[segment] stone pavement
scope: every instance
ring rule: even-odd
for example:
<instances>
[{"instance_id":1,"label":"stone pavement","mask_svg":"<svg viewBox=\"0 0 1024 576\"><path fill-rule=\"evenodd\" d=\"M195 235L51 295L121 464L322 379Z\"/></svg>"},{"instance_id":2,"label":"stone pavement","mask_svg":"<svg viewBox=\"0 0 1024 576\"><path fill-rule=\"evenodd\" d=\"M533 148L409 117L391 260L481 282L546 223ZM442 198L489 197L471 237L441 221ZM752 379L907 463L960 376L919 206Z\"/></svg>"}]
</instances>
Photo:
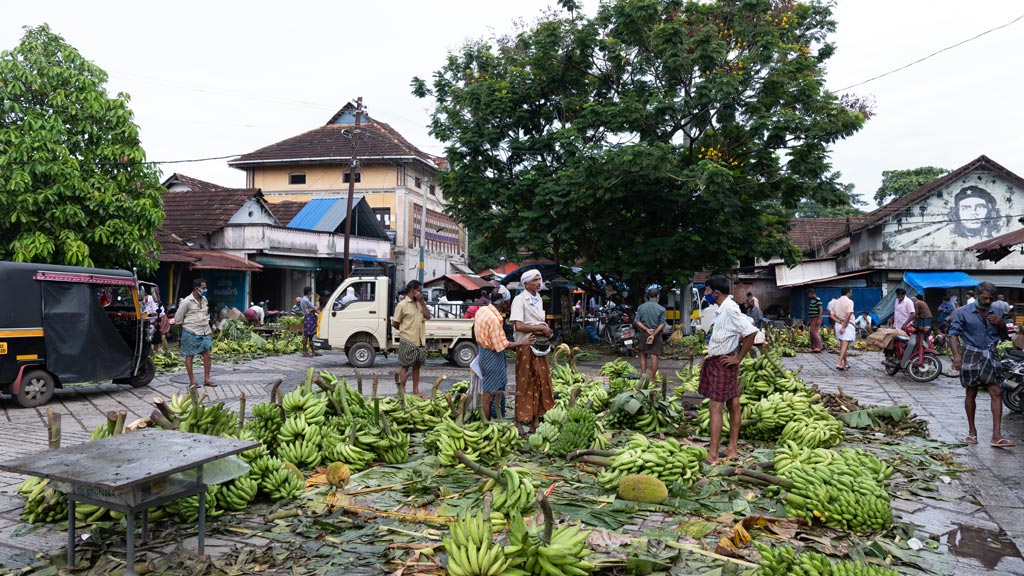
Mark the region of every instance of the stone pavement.
<instances>
[{"instance_id":1,"label":"stone pavement","mask_svg":"<svg viewBox=\"0 0 1024 576\"><path fill-rule=\"evenodd\" d=\"M1004 412L1003 434L1023 444L1013 449L993 449L985 442L958 450L960 460L974 470L941 489L956 502L894 500L904 519L915 521L926 535L935 534L957 559L956 574L1024 574L1024 485L1024 415ZM47 408L21 409L10 397L0 397L0 435L9 438L0 458L7 459L46 449L45 412L49 406L63 414L63 445L86 441L92 428L105 421L107 411L127 410L129 421L149 415L153 409L152 398L184 391L188 381L183 371L158 376L148 388L135 389L110 384L75 387L59 391ZM956 379L941 377L933 383L919 384L904 376L889 377L881 370L881 354L855 351L849 372L834 371L834 354L802 354L785 362L792 369L802 368L801 377L829 392L841 387L864 404L909 404L919 416L928 420L932 437L947 442L961 441L966 432L962 391ZM281 378L283 391L294 389L310 366L347 377L354 386L355 371L340 352L327 352L316 358L303 358L297 354L264 358L235 364L214 364L212 374L219 387L204 390L215 401L235 402L244 392L248 407L267 399L274 382ZM57 553L66 545L65 534L47 526L32 529L18 519L23 500L13 492L24 477L0 472L0 569L29 565L37 553ZM394 374L397 369L397 358L379 358L373 369L362 370L364 392L369 394L372 374L380 376L378 394L395 395ZM422 371L421 389L428 391L435 378L444 375L449 378L441 388L468 377L468 372L438 359L430 359ZM991 430L987 401L978 409L979 434L983 440ZM670 361L661 363L663 372L670 374L685 363ZM581 364L581 370L594 375L603 362Z\"/></svg>"}]
</instances>

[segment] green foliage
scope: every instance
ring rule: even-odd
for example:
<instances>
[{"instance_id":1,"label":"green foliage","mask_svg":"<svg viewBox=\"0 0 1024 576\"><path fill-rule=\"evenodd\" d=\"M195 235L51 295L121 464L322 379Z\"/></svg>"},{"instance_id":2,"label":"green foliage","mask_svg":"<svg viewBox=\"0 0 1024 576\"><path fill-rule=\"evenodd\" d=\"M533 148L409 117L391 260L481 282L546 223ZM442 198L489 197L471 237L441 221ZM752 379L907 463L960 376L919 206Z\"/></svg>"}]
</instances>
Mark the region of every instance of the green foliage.
<instances>
[{"instance_id":1,"label":"green foliage","mask_svg":"<svg viewBox=\"0 0 1024 576\"><path fill-rule=\"evenodd\" d=\"M841 218L849 216L855 216L865 214L863 209L867 204L859 195L854 192L854 186L850 184L845 184L840 186L841 191L835 197L824 202L809 200L801 204L794 215L801 218Z\"/></svg>"},{"instance_id":2,"label":"green foliage","mask_svg":"<svg viewBox=\"0 0 1024 576\"><path fill-rule=\"evenodd\" d=\"M875 193L874 200L880 206L891 200L899 198L923 185L927 184L948 173L947 169L931 166L927 166L911 169L882 171L882 184Z\"/></svg>"},{"instance_id":3,"label":"green foliage","mask_svg":"<svg viewBox=\"0 0 1024 576\"><path fill-rule=\"evenodd\" d=\"M728 269L741 258L781 255L794 262L800 255L785 237L790 216L807 199L830 207L849 197L829 163L828 146L860 129L869 111L855 99L842 100L824 88L824 64L834 50L825 38L834 28L829 7L820 2L784 3L762 0L743 2L657 2L653 0L619 0L600 4L597 16L557 13L512 37L466 43L428 81L413 79L413 93L436 100L430 133L447 144L445 154L452 169L442 177L450 211L489 250L512 255L521 248L560 262L585 261L585 272L600 271L636 285L655 279L687 277L697 268Z\"/></svg>"},{"instance_id":4,"label":"green foliage","mask_svg":"<svg viewBox=\"0 0 1024 576\"><path fill-rule=\"evenodd\" d=\"M102 267L138 267L143 275L154 272L158 263L154 235L164 216L157 170L146 164L126 94L110 97L104 88L108 74L85 58L46 25L26 28L20 45L0 55L0 259Z\"/></svg>"}]
</instances>

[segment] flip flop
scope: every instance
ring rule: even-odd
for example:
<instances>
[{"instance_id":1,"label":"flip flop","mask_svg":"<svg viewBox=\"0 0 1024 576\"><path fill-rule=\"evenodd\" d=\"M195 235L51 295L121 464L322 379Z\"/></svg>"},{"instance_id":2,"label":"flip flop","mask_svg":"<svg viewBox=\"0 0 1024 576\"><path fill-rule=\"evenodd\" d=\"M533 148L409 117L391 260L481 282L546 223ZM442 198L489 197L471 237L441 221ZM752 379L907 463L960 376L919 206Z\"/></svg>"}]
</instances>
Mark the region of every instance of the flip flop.
<instances>
[{"instance_id":1,"label":"flip flop","mask_svg":"<svg viewBox=\"0 0 1024 576\"><path fill-rule=\"evenodd\" d=\"M1016 445L1016 443L1005 438L1001 438L998 440L989 444L993 447L1004 448L1012 447Z\"/></svg>"},{"instance_id":2,"label":"flip flop","mask_svg":"<svg viewBox=\"0 0 1024 576\"><path fill-rule=\"evenodd\" d=\"M964 440L967 444L975 445L978 443L977 436L975 435L967 435Z\"/></svg>"},{"instance_id":3,"label":"flip flop","mask_svg":"<svg viewBox=\"0 0 1024 576\"><path fill-rule=\"evenodd\" d=\"M217 385L215 382L212 381L204 383L204 387L217 387Z\"/></svg>"}]
</instances>

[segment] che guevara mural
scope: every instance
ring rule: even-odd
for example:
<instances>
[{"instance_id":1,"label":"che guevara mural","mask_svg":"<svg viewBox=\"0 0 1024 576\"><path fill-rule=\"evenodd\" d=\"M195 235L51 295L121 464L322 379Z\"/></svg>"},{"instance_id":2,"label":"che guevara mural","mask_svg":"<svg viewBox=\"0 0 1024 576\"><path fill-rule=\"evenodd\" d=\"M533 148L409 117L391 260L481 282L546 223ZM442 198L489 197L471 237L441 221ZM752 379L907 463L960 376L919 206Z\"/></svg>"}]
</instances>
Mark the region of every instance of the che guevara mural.
<instances>
[{"instance_id":1,"label":"che guevara mural","mask_svg":"<svg viewBox=\"0 0 1024 576\"><path fill-rule=\"evenodd\" d=\"M940 188L933 193L894 216L884 227L882 233L883 247L888 250L961 250L980 241L1021 228L1017 220L1024 215L1024 190L1000 176L987 172L971 172Z\"/></svg>"}]
</instances>

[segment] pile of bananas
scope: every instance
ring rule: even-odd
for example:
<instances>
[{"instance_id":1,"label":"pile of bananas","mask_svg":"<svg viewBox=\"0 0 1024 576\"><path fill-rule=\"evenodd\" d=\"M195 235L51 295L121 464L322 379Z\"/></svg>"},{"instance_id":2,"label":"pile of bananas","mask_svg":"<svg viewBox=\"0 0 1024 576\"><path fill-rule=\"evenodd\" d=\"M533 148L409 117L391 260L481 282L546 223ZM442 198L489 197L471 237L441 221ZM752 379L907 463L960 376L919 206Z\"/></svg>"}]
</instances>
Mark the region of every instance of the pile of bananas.
<instances>
[{"instance_id":1,"label":"pile of bananas","mask_svg":"<svg viewBox=\"0 0 1024 576\"><path fill-rule=\"evenodd\" d=\"M276 455L285 461L290 462L300 467L311 468L319 464L322 460L321 448L322 430L319 425L307 423L303 412L300 412L285 419L278 434Z\"/></svg>"},{"instance_id":2,"label":"pile of bananas","mask_svg":"<svg viewBox=\"0 0 1024 576\"><path fill-rule=\"evenodd\" d=\"M755 401L749 400L744 403L741 397L741 404L743 408L743 419L751 421L742 423L741 434L744 438L759 440L777 440L784 429L796 416L802 416L811 412L812 404L820 401L820 396L812 396L805 387L802 391L792 392L775 392L767 395Z\"/></svg>"},{"instance_id":3,"label":"pile of bananas","mask_svg":"<svg viewBox=\"0 0 1024 576\"><path fill-rule=\"evenodd\" d=\"M186 523L193 523L197 521L199 514L199 495L193 495L173 502L166 507L168 512L174 514L178 514ZM211 485L206 487L206 495L205 510L207 518L217 517L223 514L224 510L220 506L219 496L221 487L220 485Z\"/></svg>"},{"instance_id":4,"label":"pile of bananas","mask_svg":"<svg viewBox=\"0 0 1024 576\"><path fill-rule=\"evenodd\" d=\"M266 456L268 457L259 458L250 463L251 469L248 474L255 479L258 479L259 491L274 500L293 499L302 494L305 488L305 482L301 474L297 474L285 467L284 462L278 458Z\"/></svg>"},{"instance_id":5,"label":"pile of bananas","mask_svg":"<svg viewBox=\"0 0 1024 576\"><path fill-rule=\"evenodd\" d=\"M893 474L893 469L873 455L858 449L845 449L838 452L822 448L809 449L788 441L785 446L776 449L774 463L776 475L793 482L793 487L782 497L788 514L811 522L818 521L831 526L859 531L884 529L891 524L890 498L883 485L884 480Z\"/></svg>"},{"instance_id":6,"label":"pile of bananas","mask_svg":"<svg viewBox=\"0 0 1024 576\"><path fill-rule=\"evenodd\" d=\"M594 565L583 560L593 552L586 545L590 532L582 529L579 524L564 524L556 528L552 526L550 507L544 499L541 505L545 518L545 523L534 523L528 527L520 515L513 515L508 519L509 537L509 545L505 547L504 552L509 557L511 566L522 566L526 574L541 576L584 576L594 570Z\"/></svg>"},{"instance_id":7,"label":"pile of bananas","mask_svg":"<svg viewBox=\"0 0 1024 576\"><path fill-rule=\"evenodd\" d=\"M644 391L637 389L632 389L620 393L612 400L606 413L605 420L608 427L614 429L624 429L635 430L650 434L675 431L683 420L676 404L662 396L659 389Z\"/></svg>"},{"instance_id":8,"label":"pile of bananas","mask_svg":"<svg viewBox=\"0 0 1024 576\"><path fill-rule=\"evenodd\" d=\"M816 405L806 413L795 416L786 424L781 433L780 440L787 442L792 442L804 448L831 448L840 444L845 438L843 424L829 413L821 405Z\"/></svg>"},{"instance_id":9,"label":"pile of bananas","mask_svg":"<svg viewBox=\"0 0 1024 576\"><path fill-rule=\"evenodd\" d=\"M559 457L564 457L573 451L590 447L595 438L597 427L597 415L590 410L581 406L577 405L569 409L566 422L557 431L557 439L550 444L551 453Z\"/></svg>"},{"instance_id":10,"label":"pile of bananas","mask_svg":"<svg viewBox=\"0 0 1024 576\"><path fill-rule=\"evenodd\" d=\"M755 359L748 357L741 361L739 372L739 378L741 385L741 395L756 400L777 392L798 392L808 390L803 382L793 373L784 368L777 353L764 354Z\"/></svg>"},{"instance_id":11,"label":"pile of bananas","mask_svg":"<svg viewBox=\"0 0 1024 576\"><path fill-rule=\"evenodd\" d=\"M415 396L403 395L400 401L386 407L382 398L380 404L380 412L388 415L392 423L408 433L428 432L440 424L442 419L449 411L444 401L436 398L422 398Z\"/></svg>"},{"instance_id":12,"label":"pile of bananas","mask_svg":"<svg viewBox=\"0 0 1024 576\"><path fill-rule=\"evenodd\" d=\"M221 486L217 494L217 503L226 510L231 511L240 511L245 509L257 496L259 485L258 479L250 472L233 480Z\"/></svg>"},{"instance_id":13,"label":"pile of bananas","mask_svg":"<svg viewBox=\"0 0 1024 576\"><path fill-rule=\"evenodd\" d=\"M410 435L404 432L396 426L391 426L386 416L381 413L380 418L382 433L378 441L375 446L375 452L382 461L389 464L400 464L408 462L409 452Z\"/></svg>"},{"instance_id":14,"label":"pile of bananas","mask_svg":"<svg viewBox=\"0 0 1024 576\"><path fill-rule=\"evenodd\" d=\"M442 539L448 558L446 568L451 576L492 576L523 573L517 570L509 570L510 561L502 546L494 542L492 524L489 518L484 518L484 511L464 510L450 526L449 537Z\"/></svg>"},{"instance_id":15,"label":"pile of bananas","mask_svg":"<svg viewBox=\"0 0 1024 576\"><path fill-rule=\"evenodd\" d=\"M700 364L691 364L680 371L675 371L675 377L679 380L679 384L674 388L674 394L677 398L681 398L685 393L697 393L699 385Z\"/></svg>"},{"instance_id":16,"label":"pile of bananas","mask_svg":"<svg viewBox=\"0 0 1024 576\"><path fill-rule=\"evenodd\" d=\"M477 421L467 424L461 425L446 417L440 425L426 435L424 446L432 453L438 456L442 464L446 466L460 464L455 453L462 450L469 458L491 465L497 464L522 445L522 441L514 424L507 422L500 422L492 420L487 422Z\"/></svg>"},{"instance_id":17,"label":"pile of bananas","mask_svg":"<svg viewBox=\"0 0 1024 576\"><path fill-rule=\"evenodd\" d=\"M535 432L527 438L527 442L532 449L539 452L546 453L549 451L551 443L556 441L559 436L559 427L564 424L566 411L561 408L554 408L545 414L545 419L538 426ZM563 417L560 422L548 418L548 414L556 410L560 411Z\"/></svg>"},{"instance_id":18,"label":"pile of bananas","mask_svg":"<svg viewBox=\"0 0 1024 576\"><path fill-rule=\"evenodd\" d=\"M358 424L351 424L346 428L342 427L342 418L332 418L324 427L321 449L322 454L327 461L346 463L352 471L357 472L367 467L375 458L374 453L359 446L357 433L359 429Z\"/></svg>"},{"instance_id":19,"label":"pile of bananas","mask_svg":"<svg viewBox=\"0 0 1024 576\"><path fill-rule=\"evenodd\" d=\"M469 467L489 478L481 487L482 492L493 492L493 509L507 516L513 513L520 513L533 508L536 491L533 481L533 474L526 469L519 467L503 467L495 473L482 467L474 467L473 463L463 460Z\"/></svg>"},{"instance_id":20,"label":"pile of bananas","mask_svg":"<svg viewBox=\"0 0 1024 576\"><path fill-rule=\"evenodd\" d=\"M226 408L222 401L212 405L208 405L198 402L194 405L190 405L188 410L180 416L178 431L216 436L238 433L238 417L236 413Z\"/></svg>"},{"instance_id":21,"label":"pile of bananas","mask_svg":"<svg viewBox=\"0 0 1024 576\"><path fill-rule=\"evenodd\" d=\"M63 493L51 486L48 479L36 477L29 477L16 488L16 492L27 499L21 514L21 519L29 523L44 522L55 522L67 517L68 505L67 500Z\"/></svg>"},{"instance_id":22,"label":"pile of bananas","mask_svg":"<svg viewBox=\"0 0 1024 576\"><path fill-rule=\"evenodd\" d=\"M347 385L347 381L344 378L340 380L328 371L321 371L318 375L320 380L327 389L329 398L334 400L331 404L331 410L338 416L343 416L349 418L367 416L370 411L370 407L366 399L356 390ZM339 413L337 407L342 408Z\"/></svg>"},{"instance_id":23,"label":"pile of bananas","mask_svg":"<svg viewBox=\"0 0 1024 576\"><path fill-rule=\"evenodd\" d=\"M637 370L627 360L620 358L614 360L603 365L599 371L600 375L608 377L609 379L616 378L622 378L628 375L636 374Z\"/></svg>"},{"instance_id":24,"label":"pile of bananas","mask_svg":"<svg viewBox=\"0 0 1024 576\"><path fill-rule=\"evenodd\" d=\"M276 450L277 444L277 439L284 421L284 416L280 406L266 401L252 407L252 417L244 423L243 430L250 434L252 439L258 441L269 450Z\"/></svg>"},{"instance_id":25,"label":"pile of bananas","mask_svg":"<svg viewBox=\"0 0 1024 576\"><path fill-rule=\"evenodd\" d=\"M841 561L833 563L823 554L813 551L806 551L798 554L791 546L776 546L772 547L759 543L753 543L761 554L760 570L758 574L765 576L898 576L898 572L892 569L859 561Z\"/></svg>"},{"instance_id":26,"label":"pile of bananas","mask_svg":"<svg viewBox=\"0 0 1024 576\"><path fill-rule=\"evenodd\" d=\"M325 396L313 391L309 384L304 384L299 386L294 390L284 395L281 404L286 419L301 416L307 425L318 426L324 423L329 401Z\"/></svg>"},{"instance_id":27,"label":"pile of bananas","mask_svg":"<svg viewBox=\"0 0 1024 576\"><path fill-rule=\"evenodd\" d=\"M607 462L594 462L608 465L598 476L598 482L606 489L616 488L622 477L631 474L644 474L658 478L667 485L675 483L681 488L687 488L697 480L701 464L707 457L706 449L694 446L683 447L673 437L662 441L652 441L642 434L634 434L623 448L616 451Z\"/></svg>"}]
</instances>

